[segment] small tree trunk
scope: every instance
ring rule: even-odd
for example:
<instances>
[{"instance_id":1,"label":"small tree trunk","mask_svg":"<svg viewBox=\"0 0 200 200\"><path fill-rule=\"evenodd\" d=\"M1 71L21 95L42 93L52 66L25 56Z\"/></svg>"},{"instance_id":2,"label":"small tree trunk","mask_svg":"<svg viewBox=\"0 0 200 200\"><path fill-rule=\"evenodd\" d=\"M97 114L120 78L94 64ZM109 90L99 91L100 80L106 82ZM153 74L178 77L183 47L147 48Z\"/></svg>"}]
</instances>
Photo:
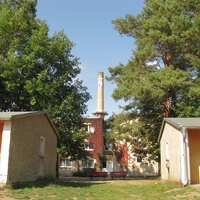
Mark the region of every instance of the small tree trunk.
<instances>
[{"instance_id":1,"label":"small tree trunk","mask_svg":"<svg viewBox=\"0 0 200 200\"><path fill-rule=\"evenodd\" d=\"M164 117L169 117L170 115L171 105L170 101L169 92L166 92L166 96L165 94L166 98L164 112Z\"/></svg>"}]
</instances>

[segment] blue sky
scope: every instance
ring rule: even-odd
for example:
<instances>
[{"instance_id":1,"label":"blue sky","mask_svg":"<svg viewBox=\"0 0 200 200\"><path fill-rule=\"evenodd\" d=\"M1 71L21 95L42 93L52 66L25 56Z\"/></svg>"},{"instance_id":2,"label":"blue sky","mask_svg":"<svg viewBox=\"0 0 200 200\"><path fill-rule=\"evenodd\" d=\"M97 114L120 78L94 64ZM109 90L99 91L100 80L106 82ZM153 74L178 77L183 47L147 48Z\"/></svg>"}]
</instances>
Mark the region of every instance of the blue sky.
<instances>
[{"instance_id":1,"label":"blue sky","mask_svg":"<svg viewBox=\"0 0 200 200\"><path fill-rule=\"evenodd\" d=\"M142 10L143 4L143 0L38 0L37 11L37 19L45 20L49 26L49 34L52 35L57 31L64 30L65 33L70 40L76 44L71 53L76 57L80 58L81 66L82 70L80 76L83 81L83 85L87 87L92 99L87 103L88 109L86 116L93 117L92 112L96 110L97 106L97 78L98 72L104 72L104 76L109 76L108 67L116 67L119 63L126 64L132 55L132 51L134 48L134 40L125 36L120 36L118 32L115 30L111 21L118 18L124 17L127 13L135 15L139 14ZM104 80L104 108L109 113L108 117L115 113L122 112L118 105L124 105L123 101L116 102L111 96L115 86L111 83Z\"/></svg>"}]
</instances>

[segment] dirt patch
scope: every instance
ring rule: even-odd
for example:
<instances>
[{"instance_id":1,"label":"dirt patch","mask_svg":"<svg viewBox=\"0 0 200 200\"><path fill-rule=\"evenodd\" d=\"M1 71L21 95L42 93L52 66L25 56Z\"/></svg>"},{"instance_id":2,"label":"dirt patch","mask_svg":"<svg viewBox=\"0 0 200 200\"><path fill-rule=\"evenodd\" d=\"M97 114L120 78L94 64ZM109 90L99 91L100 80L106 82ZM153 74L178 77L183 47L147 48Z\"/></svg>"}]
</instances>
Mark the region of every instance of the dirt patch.
<instances>
[{"instance_id":1,"label":"dirt patch","mask_svg":"<svg viewBox=\"0 0 200 200\"><path fill-rule=\"evenodd\" d=\"M194 184L196 185L192 185L190 186L200 191L200 184Z\"/></svg>"},{"instance_id":2,"label":"dirt patch","mask_svg":"<svg viewBox=\"0 0 200 200\"><path fill-rule=\"evenodd\" d=\"M200 189L200 185L199 184L197 185L191 185L189 186L195 189L195 191L191 191L187 193L186 193L183 195L177 195L174 197L171 198L174 199L184 199L182 198L187 199L185 198L189 199L200 198L200 191L199 193ZM181 188L177 188L167 191L165 192L168 193L175 191L179 191L183 189L183 187L179 187Z\"/></svg>"},{"instance_id":3,"label":"dirt patch","mask_svg":"<svg viewBox=\"0 0 200 200\"><path fill-rule=\"evenodd\" d=\"M199 198L200 197L200 193L196 191L192 192L191 192L187 194L181 195L176 195L176 197L172 197L172 199L184 199L182 198L187 199L185 198L190 199Z\"/></svg>"},{"instance_id":4,"label":"dirt patch","mask_svg":"<svg viewBox=\"0 0 200 200\"><path fill-rule=\"evenodd\" d=\"M0 200L15 200L12 198L7 196L7 189L5 188L1 188L0 191Z\"/></svg>"}]
</instances>

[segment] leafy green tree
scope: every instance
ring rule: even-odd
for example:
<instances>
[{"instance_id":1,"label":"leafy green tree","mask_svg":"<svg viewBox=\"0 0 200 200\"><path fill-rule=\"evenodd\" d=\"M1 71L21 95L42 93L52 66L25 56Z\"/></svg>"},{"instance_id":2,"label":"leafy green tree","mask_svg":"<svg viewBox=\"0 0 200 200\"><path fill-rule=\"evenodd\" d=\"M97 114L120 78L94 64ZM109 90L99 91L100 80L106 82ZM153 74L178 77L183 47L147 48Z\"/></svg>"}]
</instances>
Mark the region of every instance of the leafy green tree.
<instances>
[{"instance_id":1,"label":"leafy green tree","mask_svg":"<svg viewBox=\"0 0 200 200\"><path fill-rule=\"evenodd\" d=\"M156 143L163 117L195 117L200 116L199 102L199 96L200 92L199 85L200 53L199 48L200 40L199 36L200 30L200 5L198 0L146 0L143 10L139 15L135 16L128 14L123 18L112 20L116 30L121 34L133 38L136 46L132 57L126 65L121 65L109 69L110 75L107 79L115 83L118 87L113 91L113 96L115 100L123 99L127 102L126 111L137 113L137 118L141 125L138 132L132 133L144 138L144 143L149 140L153 144L155 144L154 153L158 152ZM136 122L132 126L138 126ZM142 150L144 145L139 148Z\"/></svg>"},{"instance_id":2,"label":"leafy green tree","mask_svg":"<svg viewBox=\"0 0 200 200\"><path fill-rule=\"evenodd\" d=\"M1 96L0 103L0 109L3 111L31 111L40 110L47 111L58 129L61 137L59 144L59 148L60 152L65 153L75 159L83 155L83 138L85 135L81 129L83 120L83 115L87 109L86 103L90 98L86 87L84 87L78 77L80 73L79 63L79 59L72 55L71 51L75 44L69 40L63 31L57 32L51 38L48 34L49 29L45 21L42 21L36 18L36 0L1 0L0 3L0 92Z\"/></svg>"}]
</instances>

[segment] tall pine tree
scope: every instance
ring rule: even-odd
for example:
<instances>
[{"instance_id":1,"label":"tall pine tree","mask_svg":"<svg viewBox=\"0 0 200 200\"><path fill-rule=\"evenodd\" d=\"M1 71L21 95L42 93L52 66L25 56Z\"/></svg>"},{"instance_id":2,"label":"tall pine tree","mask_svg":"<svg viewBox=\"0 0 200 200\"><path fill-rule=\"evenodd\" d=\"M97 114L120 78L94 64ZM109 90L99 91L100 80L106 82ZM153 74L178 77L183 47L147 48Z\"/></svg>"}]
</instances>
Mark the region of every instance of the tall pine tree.
<instances>
[{"instance_id":1,"label":"tall pine tree","mask_svg":"<svg viewBox=\"0 0 200 200\"><path fill-rule=\"evenodd\" d=\"M129 103L125 108L126 112L137 113L137 118L140 125L139 129L135 122L130 129L133 138L136 136L141 138L140 142L133 140L136 149L143 150L145 143L152 149L144 154L152 153L156 155L158 147L156 143L163 117L195 117L200 116L200 106L199 96L200 92L199 85L200 53L199 49L200 41L199 35L200 31L200 5L198 0L146 0L142 13L136 16L128 14L123 18L113 20L114 27L121 34L133 38L137 49L133 51L133 57L128 61L127 65L121 65L109 69L110 75L109 80L117 84L117 88L113 91L113 96L115 100L123 99ZM134 125L138 128L135 132ZM143 145L139 144L143 141Z\"/></svg>"}]
</instances>

